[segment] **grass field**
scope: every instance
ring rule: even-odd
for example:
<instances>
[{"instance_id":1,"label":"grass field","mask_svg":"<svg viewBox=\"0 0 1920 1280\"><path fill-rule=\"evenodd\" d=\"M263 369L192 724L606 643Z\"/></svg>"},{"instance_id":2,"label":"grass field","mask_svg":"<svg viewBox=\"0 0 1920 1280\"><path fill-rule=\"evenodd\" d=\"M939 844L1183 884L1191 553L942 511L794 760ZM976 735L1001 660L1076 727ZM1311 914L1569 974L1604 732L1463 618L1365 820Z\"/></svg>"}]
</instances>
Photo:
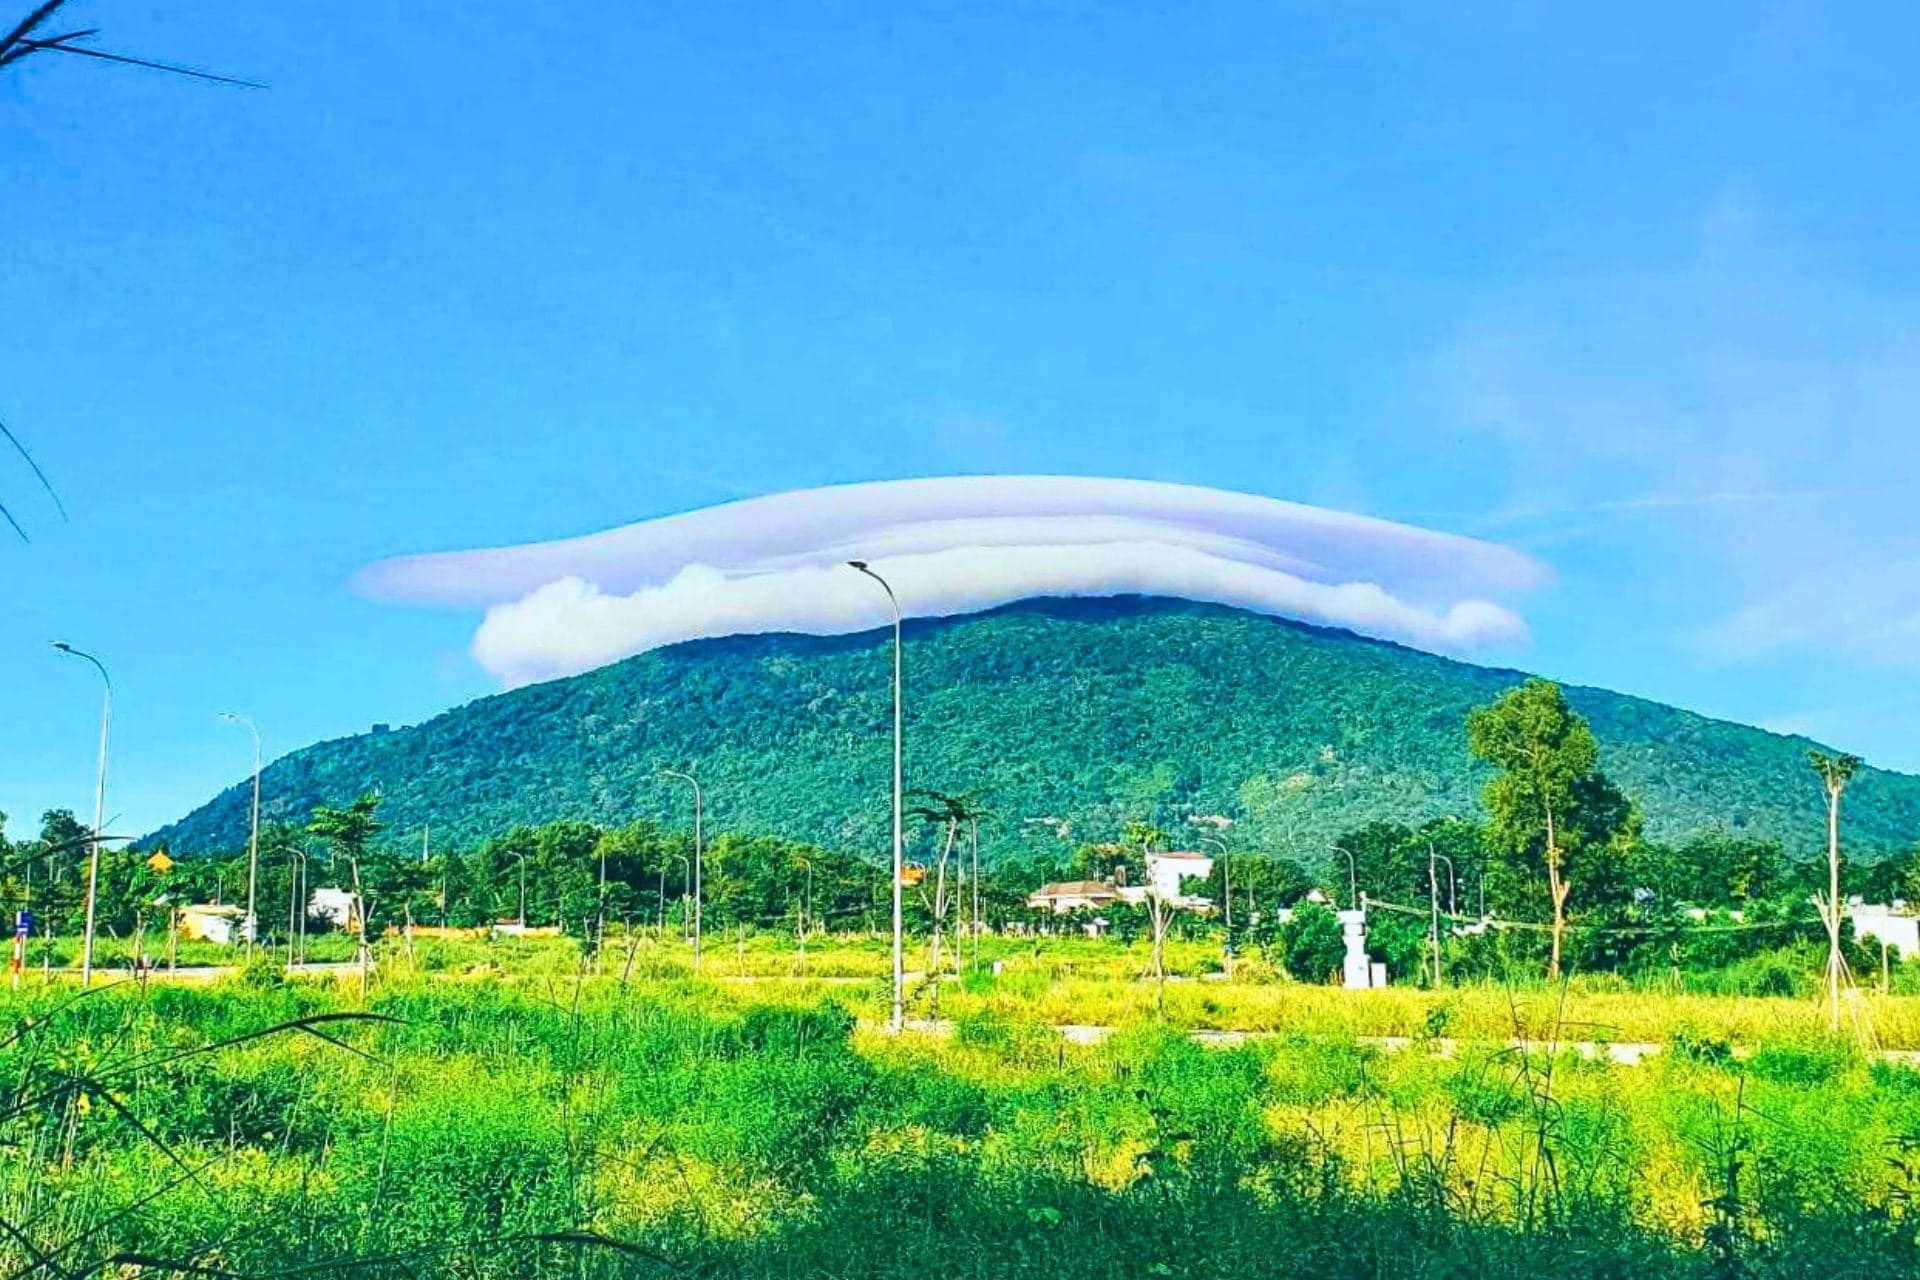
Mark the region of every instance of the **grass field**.
<instances>
[{"instance_id":1,"label":"grass field","mask_svg":"<svg viewBox=\"0 0 1920 1280\"><path fill-rule=\"evenodd\" d=\"M72 983L32 981L4 1003L7 1162L0 1170L0 1274L309 1274L491 1276L707 1275L798 1276L1523 1276L1888 1276L1920 1273L1920 1220L1908 1215L1920 1167L1920 1072L1826 1035L1812 1001L1586 989L1340 992L1279 982L1246 965L1235 983L1216 981L1207 947L1176 947L1164 991L1138 979L1144 956L1090 940L990 940L979 971L942 986L937 1027L885 1034L886 950L879 940L813 941L803 964L791 938L711 938L697 978L683 943L640 939L586 966L568 941L383 943L373 979L286 980L265 964L211 986L121 983L80 998ZM1557 1039L1655 1040L1665 1051L1632 1068L1552 1052ZM1862 999L1884 1042L1920 1038L1920 999ZM1194 1042L1194 1028L1273 1031L1272 1037L1220 1048ZM1070 1043L1054 1027L1066 1022L1113 1027L1099 1044ZM1413 1039L1393 1053L1367 1042L1380 1034Z\"/></svg>"}]
</instances>

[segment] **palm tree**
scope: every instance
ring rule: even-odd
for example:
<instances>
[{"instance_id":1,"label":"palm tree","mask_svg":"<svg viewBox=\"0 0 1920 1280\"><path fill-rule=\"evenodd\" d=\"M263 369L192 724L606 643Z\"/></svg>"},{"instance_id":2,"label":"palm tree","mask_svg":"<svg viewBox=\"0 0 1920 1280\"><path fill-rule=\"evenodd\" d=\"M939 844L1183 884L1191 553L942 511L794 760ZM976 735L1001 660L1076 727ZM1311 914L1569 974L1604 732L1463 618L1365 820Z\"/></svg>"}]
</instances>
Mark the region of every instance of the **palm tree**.
<instances>
[{"instance_id":1,"label":"palm tree","mask_svg":"<svg viewBox=\"0 0 1920 1280\"><path fill-rule=\"evenodd\" d=\"M908 813L924 822L943 829L941 851L935 868L933 896L928 904L933 920L933 926L927 972L930 980L938 979L943 952L944 925L949 904L947 870L962 829L973 826L987 811L970 792L946 793L929 789L915 789L908 794L923 798L924 803L913 806ZM952 904L957 912L962 896L955 893ZM937 1008L937 986L934 1000ZM977 860L977 833L975 848Z\"/></svg>"}]
</instances>

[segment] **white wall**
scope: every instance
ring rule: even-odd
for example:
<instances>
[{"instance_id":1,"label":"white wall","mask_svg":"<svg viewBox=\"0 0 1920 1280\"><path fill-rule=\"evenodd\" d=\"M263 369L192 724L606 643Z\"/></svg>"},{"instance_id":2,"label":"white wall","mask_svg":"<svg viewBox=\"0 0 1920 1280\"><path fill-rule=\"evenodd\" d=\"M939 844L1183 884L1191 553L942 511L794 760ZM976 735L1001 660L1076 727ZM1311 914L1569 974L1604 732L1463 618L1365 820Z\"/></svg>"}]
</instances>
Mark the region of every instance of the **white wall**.
<instances>
[{"instance_id":1,"label":"white wall","mask_svg":"<svg viewBox=\"0 0 1920 1280\"><path fill-rule=\"evenodd\" d=\"M1898 912L1886 905L1857 903L1848 905L1847 914L1858 937L1883 942L1904 961L1920 954L1920 917L1904 911Z\"/></svg>"}]
</instances>

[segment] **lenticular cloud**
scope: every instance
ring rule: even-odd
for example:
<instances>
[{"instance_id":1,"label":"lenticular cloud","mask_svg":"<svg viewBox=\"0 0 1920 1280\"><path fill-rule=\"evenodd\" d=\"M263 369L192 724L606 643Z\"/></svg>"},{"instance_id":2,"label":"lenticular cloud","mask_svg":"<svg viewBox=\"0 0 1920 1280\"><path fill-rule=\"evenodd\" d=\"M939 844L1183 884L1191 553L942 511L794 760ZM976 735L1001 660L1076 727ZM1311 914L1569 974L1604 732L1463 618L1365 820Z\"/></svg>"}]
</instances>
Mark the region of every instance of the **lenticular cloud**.
<instances>
[{"instance_id":1,"label":"lenticular cloud","mask_svg":"<svg viewBox=\"0 0 1920 1280\"><path fill-rule=\"evenodd\" d=\"M358 577L359 589L380 599L486 609L471 649L477 662L512 686L577 672L635 653L692 638L781 631L836 635L884 625L891 617L877 585L844 565L861 558L893 585L906 616L951 616L1035 596L1163 595L1230 605L1353 630L1442 652L1470 653L1524 640L1525 623L1496 598L1537 585L1546 575L1536 561L1505 547L1382 520L1234 492L1154 482L1070 477L939 477L788 492L654 519L578 538L521 546L405 557L372 565Z\"/></svg>"}]
</instances>

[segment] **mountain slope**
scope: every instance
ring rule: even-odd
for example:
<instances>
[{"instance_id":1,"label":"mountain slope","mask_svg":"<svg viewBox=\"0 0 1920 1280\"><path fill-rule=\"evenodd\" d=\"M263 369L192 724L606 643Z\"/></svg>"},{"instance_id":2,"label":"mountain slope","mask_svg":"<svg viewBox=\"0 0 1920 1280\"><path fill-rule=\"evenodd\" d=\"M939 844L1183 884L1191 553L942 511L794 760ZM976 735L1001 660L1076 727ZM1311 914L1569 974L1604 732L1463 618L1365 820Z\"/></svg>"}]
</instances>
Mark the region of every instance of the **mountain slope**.
<instances>
[{"instance_id":1,"label":"mountain slope","mask_svg":"<svg viewBox=\"0 0 1920 1280\"><path fill-rule=\"evenodd\" d=\"M907 623L907 786L986 790L996 815L982 839L995 852L1041 837L1024 817L1065 816L1085 838L1109 837L1125 817L1235 814L1240 848L1315 854L1337 834L1376 817L1409 820L1474 811L1484 774L1466 751L1466 713L1524 677L1334 631L1219 607L1155 599L1033 601L959 619ZM658 778L661 767L696 764L708 797L708 828L772 832L878 854L887 848L890 770L888 633L847 637L759 636L694 642L645 654L586 674L482 699L410 728L319 743L272 763L263 780L264 816L289 820L378 786L391 836L414 841L429 820L437 844L472 841L516 823L556 818L689 820L687 796ZM1780 836L1798 854L1819 848L1823 820L1805 742L1597 689L1568 689L1569 700L1594 723L1605 767L1643 807L1651 834L1670 837L1713 825ZM1855 853L1906 846L1920 833L1920 778L1867 770L1847 794L1846 838ZM244 845L247 789L239 783L152 838L182 853Z\"/></svg>"}]
</instances>

